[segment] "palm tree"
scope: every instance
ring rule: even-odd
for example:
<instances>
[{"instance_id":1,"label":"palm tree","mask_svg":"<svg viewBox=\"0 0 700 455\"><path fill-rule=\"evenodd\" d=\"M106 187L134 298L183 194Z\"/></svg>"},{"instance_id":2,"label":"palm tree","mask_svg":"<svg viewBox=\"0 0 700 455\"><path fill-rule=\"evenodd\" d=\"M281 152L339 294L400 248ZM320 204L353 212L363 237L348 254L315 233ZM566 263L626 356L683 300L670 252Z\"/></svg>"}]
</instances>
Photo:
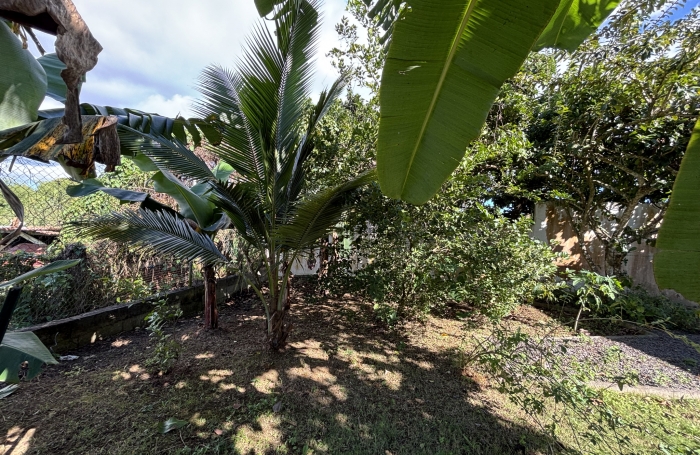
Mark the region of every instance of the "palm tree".
<instances>
[{"instance_id":1,"label":"palm tree","mask_svg":"<svg viewBox=\"0 0 700 455\"><path fill-rule=\"evenodd\" d=\"M259 282L246 278L262 302L266 314L268 339L271 349L283 348L291 328L285 317L289 308L289 280L293 261L333 228L347 206L347 194L374 179L374 172L362 175L334 188L303 197L305 173L313 156L315 127L343 89L348 79L344 74L321 94L315 106L309 109L308 102L312 80L312 58L319 31L318 0L290 0L274 9L274 34L262 23L258 24L247 44L237 69L232 71L216 66L207 68L200 78L199 89L203 96L197 107L199 116L209 119L221 132L221 142L216 146L208 146L209 151L233 171L227 179L222 179L190 150L177 140L140 132L120 125L121 143L140 159L149 158L173 184L175 180L197 182L191 189L206 200L206 204L196 204L203 214L222 212L230 219L231 225L262 259L260 270L264 271L268 289L266 294ZM139 247L176 254L189 260L200 260L207 268L223 260L207 232L211 219L192 222L193 216L185 217L166 210L152 210L143 206L136 211L98 218L73 225L83 234L134 244Z\"/></svg>"}]
</instances>

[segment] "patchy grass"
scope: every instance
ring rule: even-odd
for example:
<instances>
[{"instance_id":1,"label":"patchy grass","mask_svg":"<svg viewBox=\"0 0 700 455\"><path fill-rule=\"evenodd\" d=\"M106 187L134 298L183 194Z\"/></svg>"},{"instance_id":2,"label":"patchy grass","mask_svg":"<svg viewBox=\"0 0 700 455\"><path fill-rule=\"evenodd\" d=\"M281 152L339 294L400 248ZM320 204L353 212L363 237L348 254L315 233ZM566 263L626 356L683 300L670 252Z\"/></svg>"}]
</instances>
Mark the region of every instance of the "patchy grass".
<instances>
[{"instance_id":1,"label":"patchy grass","mask_svg":"<svg viewBox=\"0 0 700 455\"><path fill-rule=\"evenodd\" d=\"M432 317L423 323L410 323L399 333L381 331L371 324L369 307L348 297L341 301L325 301L315 304L300 302L293 307L295 328L288 350L278 353L268 352L263 338L264 316L250 298L221 309L220 330L205 332L196 318L177 323L172 335L184 345L178 365L167 375L158 375L143 368L149 355L149 341L145 332L129 333L75 353L81 359L46 369L45 373L0 403L0 449L12 454L273 454L529 454L560 453L566 450L548 439L529 418L488 387L488 380L463 375L455 354L465 341L462 321ZM671 424L689 435L698 435L697 402L669 405L636 397L614 396L616 406L636 410L644 406L644 417ZM530 307L515 314L508 324L527 326L550 323L545 315ZM157 424L171 417L186 420L189 425L164 435L157 433ZM654 453L657 446L643 438L635 441L634 453ZM575 434L563 434L565 444L574 445Z\"/></svg>"}]
</instances>

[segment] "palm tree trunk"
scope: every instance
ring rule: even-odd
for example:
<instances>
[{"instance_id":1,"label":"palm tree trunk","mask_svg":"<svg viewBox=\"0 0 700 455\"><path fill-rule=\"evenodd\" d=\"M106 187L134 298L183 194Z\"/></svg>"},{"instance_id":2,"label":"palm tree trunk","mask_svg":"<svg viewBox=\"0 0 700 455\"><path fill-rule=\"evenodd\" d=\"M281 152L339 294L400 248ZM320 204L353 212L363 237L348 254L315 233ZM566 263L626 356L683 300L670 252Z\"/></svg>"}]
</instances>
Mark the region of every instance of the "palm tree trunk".
<instances>
[{"instance_id":1,"label":"palm tree trunk","mask_svg":"<svg viewBox=\"0 0 700 455\"><path fill-rule=\"evenodd\" d=\"M271 349L276 350L283 348L286 344L286 340L293 327L291 323L285 323L285 318L291 304L290 300L291 278L291 274L287 273L287 268L292 266L286 261L283 266L285 273L286 279L280 280L280 287L279 291L280 297L274 304L276 308L270 319L269 343Z\"/></svg>"},{"instance_id":2,"label":"palm tree trunk","mask_svg":"<svg viewBox=\"0 0 700 455\"><path fill-rule=\"evenodd\" d=\"M202 270L204 281L205 294L204 299L204 319L205 329L214 329L218 328L218 312L216 302L216 278L214 269L212 265L203 266Z\"/></svg>"}]
</instances>

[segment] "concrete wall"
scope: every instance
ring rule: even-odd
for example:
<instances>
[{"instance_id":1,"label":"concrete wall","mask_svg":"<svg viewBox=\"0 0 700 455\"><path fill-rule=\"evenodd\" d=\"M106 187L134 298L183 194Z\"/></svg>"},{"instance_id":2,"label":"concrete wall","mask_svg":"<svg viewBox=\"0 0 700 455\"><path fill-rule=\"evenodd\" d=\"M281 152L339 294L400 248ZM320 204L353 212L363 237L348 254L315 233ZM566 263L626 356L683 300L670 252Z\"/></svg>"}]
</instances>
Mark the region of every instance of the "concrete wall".
<instances>
[{"instance_id":1,"label":"concrete wall","mask_svg":"<svg viewBox=\"0 0 700 455\"><path fill-rule=\"evenodd\" d=\"M143 327L145 323L144 319L152 310L152 302L163 298L167 300L170 305L177 305L182 309L184 317L192 317L203 313L204 301L204 285L200 285L168 292L164 295L151 298L141 301L136 301L112 306L64 319L53 321L40 325L24 328L18 331L30 331L35 333L43 343L57 353L61 353L93 343L97 340L124 332L133 330L137 327ZM244 280L237 276L230 276L217 280L217 303L224 303L247 287Z\"/></svg>"},{"instance_id":2,"label":"concrete wall","mask_svg":"<svg viewBox=\"0 0 700 455\"><path fill-rule=\"evenodd\" d=\"M535 222L533 228L533 237L547 243L553 240L558 244L554 247L554 251L567 253L569 258L558 263L559 266L577 269L588 268L588 265L581 252L581 247L572 227L570 220L565 210L557 207L551 204L537 204L535 211ZM634 249L627 254L624 269L634 283L643 287L654 294L660 292L655 280L653 272L653 257L657 249L643 242L632 245ZM591 252L596 266L602 267L604 263L604 254L602 245L591 230L584 234L585 241ZM636 209L628 225L633 228L639 227L647 220L652 218L659 210L647 204L640 204ZM604 227L608 229L615 227L614 222L609 220L603 223ZM611 211L615 214L615 206L610 206Z\"/></svg>"}]
</instances>

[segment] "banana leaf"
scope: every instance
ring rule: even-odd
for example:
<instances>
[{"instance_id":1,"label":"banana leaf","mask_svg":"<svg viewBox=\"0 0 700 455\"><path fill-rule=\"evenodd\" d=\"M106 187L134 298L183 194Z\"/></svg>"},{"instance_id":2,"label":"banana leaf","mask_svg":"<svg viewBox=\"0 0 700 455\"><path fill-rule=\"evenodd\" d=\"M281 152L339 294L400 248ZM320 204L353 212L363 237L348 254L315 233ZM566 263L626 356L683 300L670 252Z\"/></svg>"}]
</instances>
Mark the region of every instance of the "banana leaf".
<instances>
[{"instance_id":1,"label":"banana leaf","mask_svg":"<svg viewBox=\"0 0 700 455\"><path fill-rule=\"evenodd\" d=\"M189 134L195 146L200 146L204 140L213 145L218 145L221 140L221 132L215 125L214 119L206 119L177 117L171 118L127 108L117 108L109 106L102 106L85 103L80 105L80 115L117 116L117 123L146 134L154 134L167 138L174 138L186 144ZM37 113L40 120L62 117L64 113L63 109L42 110Z\"/></svg>"},{"instance_id":2,"label":"banana leaf","mask_svg":"<svg viewBox=\"0 0 700 455\"><path fill-rule=\"evenodd\" d=\"M10 27L0 19L0 130L14 127L36 121L38 109L44 98L47 88L46 74L43 68L31 54L28 50L22 48L21 42L12 32Z\"/></svg>"},{"instance_id":3,"label":"banana leaf","mask_svg":"<svg viewBox=\"0 0 700 455\"><path fill-rule=\"evenodd\" d=\"M532 48L555 47L573 50L610 14L618 2L609 0L538 0L525 2L520 0L406 0L364 0L370 8L367 14L388 31L384 37L390 43L380 89L380 120L377 153L378 180L385 195L418 204L425 202L434 195L462 159L468 144L480 134L481 128L502 84L516 73Z\"/></svg>"},{"instance_id":4,"label":"banana leaf","mask_svg":"<svg viewBox=\"0 0 700 455\"><path fill-rule=\"evenodd\" d=\"M503 83L517 72L559 5L559 0L537 0L526 2L519 0L454 0L447 2L436 0L411 0L410 10L396 23L381 81L377 168L381 189L387 196L418 204L424 203L435 194L464 156L467 144L479 135L487 114Z\"/></svg>"},{"instance_id":5,"label":"banana leaf","mask_svg":"<svg viewBox=\"0 0 700 455\"><path fill-rule=\"evenodd\" d=\"M67 86L61 76L61 72L68 67L61 61L55 53L51 54L47 54L37 59L38 63L42 66L46 74L47 82L47 88L46 95L62 103L66 103L67 91ZM82 81L78 86L78 91L80 91L82 85Z\"/></svg>"},{"instance_id":6,"label":"banana leaf","mask_svg":"<svg viewBox=\"0 0 700 455\"><path fill-rule=\"evenodd\" d=\"M654 275L660 289L672 289L691 301L700 302L700 119L696 124L674 184L668 208L659 231L656 246L658 250L653 259Z\"/></svg>"},{"instance_id":7,"label":"banana leaf","mask_svg":"<svg viewBox=\"0 0 700 455\"><path fill-rule=\"evenodd\" d=\"M572 52L590 35L595 32L599 25L610 15L620 2L616 0L563 0L560 4L552 19L538 40L533 50L537 51L547 47L556 48Z\"/></svg>"},{"instance_id":8,"label":"banana leaf","mask_svg":"<svg viewBox=\"0 0 700 455\"><path fill-rule=\"evenodd\" d=\"M24 370L22 379L29 380L37 376L40 373L42 364L56 364L58 363L50 352L32 332L11 332L6 334L0 347L0 382L17 383L20 379L19 374Z\"/></svg>"}]
</instances>

